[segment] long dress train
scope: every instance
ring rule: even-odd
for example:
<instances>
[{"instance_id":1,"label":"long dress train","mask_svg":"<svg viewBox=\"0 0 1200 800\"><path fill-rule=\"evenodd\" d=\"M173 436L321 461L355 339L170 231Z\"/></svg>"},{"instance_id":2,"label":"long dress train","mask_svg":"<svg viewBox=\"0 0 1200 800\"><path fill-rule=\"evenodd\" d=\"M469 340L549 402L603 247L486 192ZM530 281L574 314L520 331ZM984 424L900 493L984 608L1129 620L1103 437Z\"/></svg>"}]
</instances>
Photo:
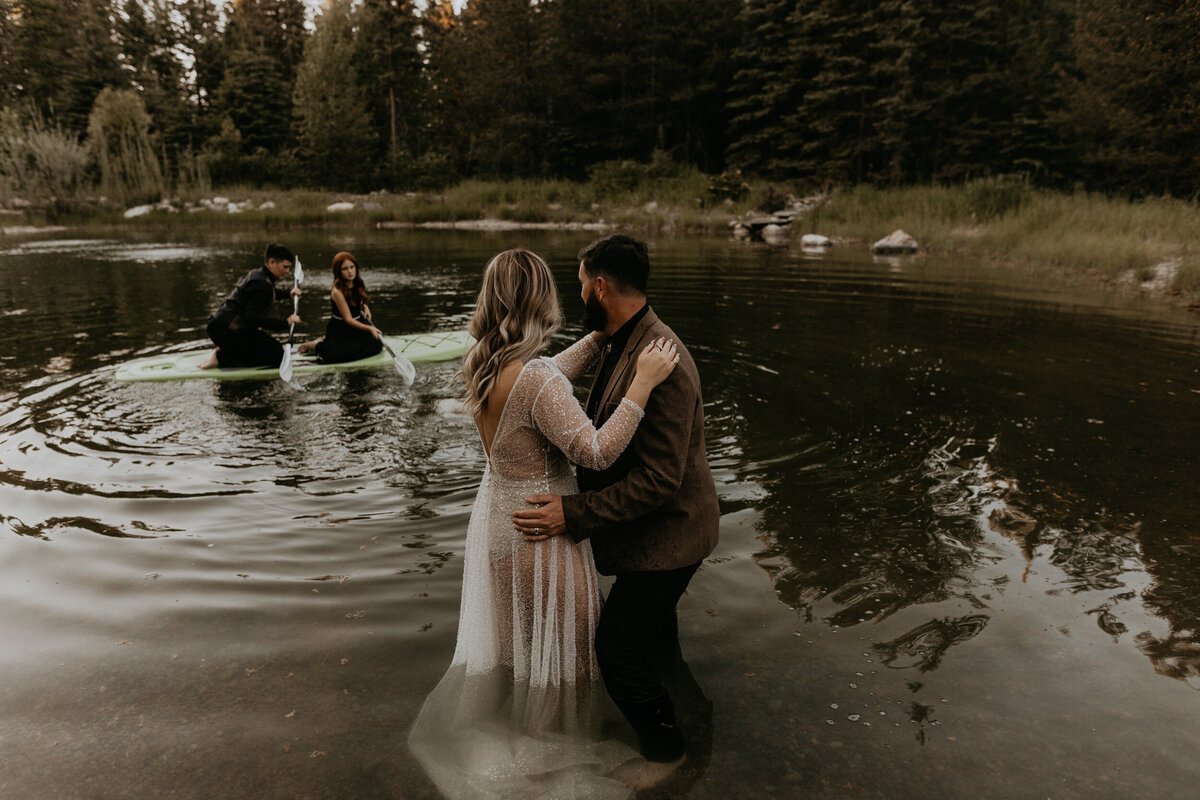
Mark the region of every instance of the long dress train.
<instances>
[{"instance_id":1,"label":"long dress train","mask_svg":"<svg viewBox=\"0 0 1200 800\"><path fill-rule=\"evenodd\" d=\"M512 528L511 515L532 494L570 494L578 491L569 460L600 470L611 464L629 443L643 412L628 400L597 432L572 393L570 381L598 356L598 349L589 335L553 359L533 359L522 369L503 409L468 526L458 635L451 666L427 699L410 734L409 745L441 792L450 798L626 798L628 789L606 774L638 754L623 743L599 740L604 689L592 646L601 600L590 544L561 536L531 544Z\"/></svg>"}]
</instances>

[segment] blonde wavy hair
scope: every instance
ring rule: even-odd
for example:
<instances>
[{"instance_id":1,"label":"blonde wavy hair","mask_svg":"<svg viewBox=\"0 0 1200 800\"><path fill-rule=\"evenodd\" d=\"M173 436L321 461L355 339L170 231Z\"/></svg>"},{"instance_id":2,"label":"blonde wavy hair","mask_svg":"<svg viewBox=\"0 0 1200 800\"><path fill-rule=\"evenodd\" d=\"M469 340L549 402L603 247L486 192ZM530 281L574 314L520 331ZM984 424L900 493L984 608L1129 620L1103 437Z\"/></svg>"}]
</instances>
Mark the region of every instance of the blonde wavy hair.
<instances>
[{"instance_id":1,"label":"blonde wavy hair","mask_svg":"<svg viewBox=\"0 0 1200 800\"><path fill-rule=\"evenodd\" d=\"M513 361L526 363L544 350L561 324L562 318L556 286L550 268L540 256L523 249L511 249L496 255L486 264L474 314L467 328L476 341L464 357L461 372L466 385L464 404L470 414L475 417L486 408L488 396L504 366Z\"/></svg>"}]
</instances>

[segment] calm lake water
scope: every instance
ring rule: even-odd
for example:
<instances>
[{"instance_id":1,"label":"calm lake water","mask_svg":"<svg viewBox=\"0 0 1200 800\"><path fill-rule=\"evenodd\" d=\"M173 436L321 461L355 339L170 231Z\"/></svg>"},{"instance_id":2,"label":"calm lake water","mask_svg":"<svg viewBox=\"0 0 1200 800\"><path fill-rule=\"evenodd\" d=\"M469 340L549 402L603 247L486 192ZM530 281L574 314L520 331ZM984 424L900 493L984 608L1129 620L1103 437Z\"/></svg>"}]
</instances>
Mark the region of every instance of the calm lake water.
<instances>
[{"instance_id":1,"label":"calm lake water","mask_svg":"<svg viewBox=\"0 0 1200 800\"><path fill-rule=\"evenodd\" d=\"M680 605L681 639L692 677L677 693L691 736L689 765L656 797L937 798L1192 797L1200 754L1200 316L956 260L875 261L855 249L815 256L712 239L652 239L652 305L689 345L705 383L708 448L722 503L721 542ZM403 745L409 724L452 656L466 522L484 461L472 424L455 410L454 364L422 365L411 389L387 372L302 377L303 392L277 382L113 384L114 366L134 356L203 346L205 318L239 274L259 263L266 235L163 233L0 237L0 798L425 798L437 795ZM279 235L302 256L311 288L300 304L309 334L323 330L329 258L343 248L358 254L379 325L394 334L464 326L487 257L516 244L539 250L556 266L569 323L560 346L581 333L574 255L590 234L355 233Z\"/></svg>"}]
</instances>

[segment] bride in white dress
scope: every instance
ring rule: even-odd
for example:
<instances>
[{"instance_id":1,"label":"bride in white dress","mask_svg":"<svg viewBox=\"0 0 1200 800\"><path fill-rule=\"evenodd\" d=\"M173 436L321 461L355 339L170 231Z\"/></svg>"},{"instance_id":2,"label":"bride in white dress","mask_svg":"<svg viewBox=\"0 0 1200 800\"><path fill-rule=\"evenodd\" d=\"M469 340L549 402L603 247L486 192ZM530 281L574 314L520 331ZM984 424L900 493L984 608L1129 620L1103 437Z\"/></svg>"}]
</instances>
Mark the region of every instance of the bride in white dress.
<instances>
[{"instance_id":1,"label":"bride in white dress","mask_svg":"<svg viewBox=\"0 0 1200 800\"><path fill-rule=\"evenodd\" d=\"M604 690L592 646L601 600L590 544L561 536L531 543L515 531L510 517L532 494L575 494L577 487L570 461L598 471L612 464L632 439L651 390L669 375L678 359L673 342L653 342L638 358L636 377L620 407L599 431L593 427L569 384L600 356L603 333L592 333L553 358L540 357L562 320L552 272L541 258L525 250L509 250L494 257L485 268L477 309L468 329L477 342L464 358L465 406L476 422L488 458L467 531L458 635L451 666L426 701L409 736L410 747L441 792L449 798L616 798L628 796L627 787L610 774L639 755L621 742L599 740Z\"/></svg>"}]
</instances>

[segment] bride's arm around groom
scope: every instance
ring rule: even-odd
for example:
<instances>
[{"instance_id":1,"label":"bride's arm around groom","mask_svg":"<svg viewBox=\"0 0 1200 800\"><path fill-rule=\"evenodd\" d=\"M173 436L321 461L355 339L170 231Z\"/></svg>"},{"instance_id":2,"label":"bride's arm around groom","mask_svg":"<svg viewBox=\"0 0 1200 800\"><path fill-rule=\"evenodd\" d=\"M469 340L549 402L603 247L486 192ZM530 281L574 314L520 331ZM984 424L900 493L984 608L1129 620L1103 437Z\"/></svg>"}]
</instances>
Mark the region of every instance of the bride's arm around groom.
<instances>
[{"instance_id":1,"label":"bride's arm around groom","mask_svg":"<svg viewBox=\"0 0 1200 800\"><path fill-rule=\"evenodd\" d=\"M590 328L607 332L610 345L589 394L586 411L598 427L617 409L636 372L636 356L648 344L664 338L678 343L679 366L653 391L631 445L605 470L578 469L580 494L564 497L540 495L527 499L540 507L515 512L513 519L516 529L535 541L534 529L549 535L567 535L577 541L590 539L598 572L617 576L602 611L596 635L596 652L608 690L638 733L644 755L652 762L675 762L685 752L669 696L650 658L654 652L674 644L676 603L703 559L716 547L719 515L716 493L705 450L703 400L697 367L685 345L646 303L650 261L645 244L620 234L599 240L580 251L579 277Z\"/></svg>"}]
</instances>

